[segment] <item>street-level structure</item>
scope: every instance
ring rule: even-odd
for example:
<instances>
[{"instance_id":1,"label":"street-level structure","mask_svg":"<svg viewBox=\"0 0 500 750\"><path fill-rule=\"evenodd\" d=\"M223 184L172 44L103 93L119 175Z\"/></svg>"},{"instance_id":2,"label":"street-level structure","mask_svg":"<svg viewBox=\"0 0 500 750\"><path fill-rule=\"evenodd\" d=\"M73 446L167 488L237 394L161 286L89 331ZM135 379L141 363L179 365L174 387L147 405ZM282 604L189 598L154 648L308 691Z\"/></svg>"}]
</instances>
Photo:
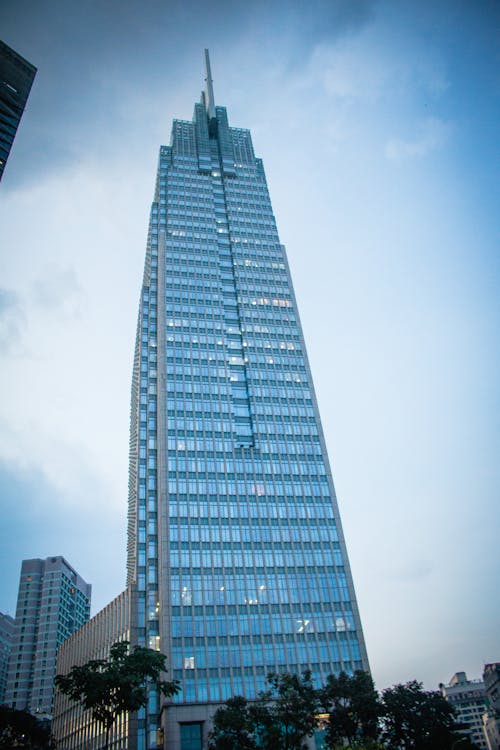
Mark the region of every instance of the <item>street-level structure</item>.
<instances>
[{"instance_id":1,"label":"street-level structure","mask_svg":"<svg viewBox=\"0 0 500 750\"><path fill-rule=\"evenodd\" d=\"M106 660L109 656L111 646L117 642L137 640L131 630L131 607L136 605L133 599L133 589L127 588L59 647L57 659L57 674L68 674L75 665L81 666L92 660ZM90 711L82 711L80 706L56 690L52 731L57 741L57 746L63 750L101 750L105 735L103 727L94 721ZM130 738L134 733L134 717L130 717L127 713L123 713L117 719L110 736L110 747L123 749L136 746Z\"/></svg>"}]
</instances>

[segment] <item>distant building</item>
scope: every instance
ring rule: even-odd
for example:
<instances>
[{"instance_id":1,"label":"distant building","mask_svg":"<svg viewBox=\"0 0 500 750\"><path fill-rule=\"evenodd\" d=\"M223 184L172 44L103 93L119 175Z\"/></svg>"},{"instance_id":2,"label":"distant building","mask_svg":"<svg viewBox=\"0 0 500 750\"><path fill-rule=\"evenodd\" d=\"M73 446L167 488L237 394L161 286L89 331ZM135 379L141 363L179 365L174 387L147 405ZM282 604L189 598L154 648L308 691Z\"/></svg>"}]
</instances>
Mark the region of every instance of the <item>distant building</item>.
<instances>
[{"instance_id":1,"label":"distant building","mask_svg":"<svg viewBox=\"0 0 500 750\"><path fill-rule=\"evenodd\" d=\"M483 715L486 710L486 701L484 684L482 680L468 680L465 672L456 672L450 680L449 685L440 685L442 694L455 710L457 721L465 725L463 732L481 749L488 750L483 727Z\"/></svg>"},{"instance_id":2,"label":"distant building","mask_svg":"<svg viewBox=\"0 0 500 750\"><path fill-rule=\"evenodd\" d=\"M487 706L487 711L484 717L484 729L488 750L500 750L500 662L485 664L483 675Z\"/></svg>"},{"instance_id":3,"label":"distant building","mask_svg":"<svg viewBox=\"0 0 500 750\"><path fill-rule=\"evenodd\" d=\"M130 632L131 610L133 590L128 588L61 645L57 659L57 674L67 674L74 665L82 665L92 659L106 659L109 655L110 647L118 641L134 641L137 637ZM81 707L56 691L52 727L52 733L60 747L70 750L92 750L101 748L104 740L104 730L93 720L89 711L83 711ZM119 717L112 730L110 738L110 747L125 747L131 723L135 720L133 715L125 713Z\"/></svg>"},{"instance_id":4,"label":"distant building","mask_svg":"<svg viewBox=\"0 0 500 750\"><path fill-rule=\"evenodd\" d=\"M30 559L22 562L16 614L16 623L7 681L6 702L15 708L27 710L34 714L51 716L52 710L57 650L63 642L89 619L90 611L91 588L66 561L62 556L45 559Z\"/></svg>"},{"instance_id":5,"label":"distant building","mask_svg":"<svg viewBox=\"0 0 500 750\"><path fill-rule=\"evenodd\" d=\"M0 41L0 180L2 179L4 168L10 152L31 88L37 69L2 41Z\"/></svg>"},{"instance_id":6,"label":"distant building","mask_svg":"<svg viewBox=\"0 0 500 750\"><path fill-rule=\"evenodd\" d=\"M15 621L10 615L6 614L0 613L0 704L4 703L6 689L8 665L13 640Z\"/></svg>"}]
</instances>

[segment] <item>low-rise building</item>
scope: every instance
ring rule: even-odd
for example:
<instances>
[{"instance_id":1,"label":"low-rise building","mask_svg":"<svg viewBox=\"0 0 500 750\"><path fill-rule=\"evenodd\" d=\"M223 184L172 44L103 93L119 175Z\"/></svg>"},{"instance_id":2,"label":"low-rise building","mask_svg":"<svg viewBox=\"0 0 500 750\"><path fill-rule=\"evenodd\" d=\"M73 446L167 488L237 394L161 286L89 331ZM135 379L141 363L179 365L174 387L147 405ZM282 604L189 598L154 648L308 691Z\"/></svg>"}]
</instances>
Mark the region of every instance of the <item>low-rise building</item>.
<instances>
[{"instance_id":1,"label":"low-rise building","mask_svg":"<svg viewBox=\"0 0 500 750\"><path fill-rule=\"evenodd\" d=\"M131 610L133 598L133 588L129 587L111 602L73 635L65 641L59 649L57 661L57 673L65 675L69 673L73 666L81 666L94 659L107 659L112 645L119 641L128 641L136 644L136 636L131 629ZM56 690L52 726L52 733L57 742L57 746L69 750L101 750L105 734L103 727L93 720L91 711L84 711L80 704L73 702ZM136 720L136 716L123 713L114 725L109 738L109 750L134 750L137 746L129 744L130 725Z\"/></svg>"},{"instance_id":2,"label":"low-rise building","mask_svg":"<svg viewBox=\"0 0 500 750\"><path fill-rule=\"evenodd\" d=\"M488 750L484 731L483 716L486 710L486 700L484 683L481 679L468 680L465 672L457 672L452 677L448 685L441 684L440 687L443 697L455 708L457 721L464 725L462 732L482 750Z\"/></svg>"}]
</instances>

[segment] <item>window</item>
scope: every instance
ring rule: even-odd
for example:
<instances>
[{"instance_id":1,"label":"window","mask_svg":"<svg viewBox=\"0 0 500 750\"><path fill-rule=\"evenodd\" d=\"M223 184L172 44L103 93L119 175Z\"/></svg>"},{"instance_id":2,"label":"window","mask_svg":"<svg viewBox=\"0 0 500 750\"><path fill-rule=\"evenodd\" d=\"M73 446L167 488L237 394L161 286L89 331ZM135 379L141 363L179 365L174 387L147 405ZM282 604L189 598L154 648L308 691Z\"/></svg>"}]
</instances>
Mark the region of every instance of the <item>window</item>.
<instances>
[{"instance_id":1,"label":"window","mask_svg":"<svg viewBox=\"0 0 500 750\"><path fill-rule=\"evenodd\" d=\"M202 750L202 723L193 723L189 724L180 724L181 750Z\"/></svg>"}]
</instances>

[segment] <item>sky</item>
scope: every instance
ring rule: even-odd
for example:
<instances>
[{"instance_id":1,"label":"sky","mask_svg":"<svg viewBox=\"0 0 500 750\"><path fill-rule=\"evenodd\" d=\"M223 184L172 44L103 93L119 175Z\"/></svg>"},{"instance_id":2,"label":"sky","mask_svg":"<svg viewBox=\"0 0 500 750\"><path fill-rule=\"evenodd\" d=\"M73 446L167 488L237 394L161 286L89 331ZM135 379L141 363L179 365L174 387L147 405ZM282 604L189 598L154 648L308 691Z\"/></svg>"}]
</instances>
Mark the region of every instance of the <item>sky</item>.
<instances>
[{"instance_id":1,"label":"sky","mask_svg":"<svg viewBox=\"0 0 500 750\"><path fill-rule=\"evenodd\" d=\"M1 0L0 37L39 69L0 187L0 611L14 614L21 559L62 554L93 587L94 614L125 586L126 514L130 385L137 309L159 144L169 143L172 118L190 119L203 85L203 48L210 47L216 103L227 106L231 126L251 128L256 153L263 158L281 240L287 248L336 487L372 672L378 689L416 678L431 690L461 669L478 678L485 662L500 660L499 343L499 193L500 3L483 0L292 0L281 2L121 0Z\"/></svg>"}]
</instances>

